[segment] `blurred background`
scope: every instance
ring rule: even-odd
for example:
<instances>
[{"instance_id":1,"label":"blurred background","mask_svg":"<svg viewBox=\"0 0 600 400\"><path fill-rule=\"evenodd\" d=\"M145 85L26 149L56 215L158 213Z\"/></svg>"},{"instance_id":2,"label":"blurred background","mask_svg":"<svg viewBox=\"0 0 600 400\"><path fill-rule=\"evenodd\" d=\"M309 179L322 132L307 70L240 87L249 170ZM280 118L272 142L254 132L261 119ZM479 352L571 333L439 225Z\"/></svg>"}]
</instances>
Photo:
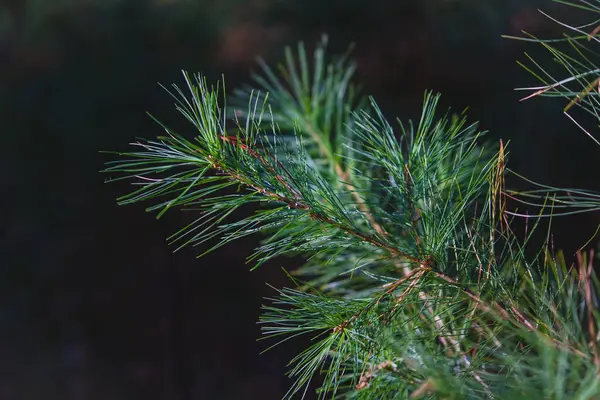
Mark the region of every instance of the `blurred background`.
<instances>
[{"instance_id":1,"label":"blurred background","mask_svg":"<svg viewBox=\"0 0 600 400\"><path fill-rule=\"evenodd\" d=\"M537 12L538 7L556 16L578 18L575 10L543 0L167 0L1 0L0 5L0 190L0 399L280 399L290 384L284 373L286 364L306 342L299 340L259 356L269 343L255 341L261 335L256 323L264 297L274 294L265 281L277 287L289 284L280 267L291 268L297 260L284 259L251 273L243 261L257 238L238 242L198 261L196 248L173 254L164 241L187 218L175 210L158 221L140 206L116 207L115 198L129 190L126 184L104 185L103 163L111 159L100 150L125 150L134 137L153 137L163 132L145 116L147 111L192 136L193 132L173 110L171 98L156 84L182 83L180 69L202 72L213 80L225 73L228 89L248 81L258 55L273 63L281 57L284 46L303 40L310 48L324 32L329 34L332 54L345 51L352 42L358 66L357 78L366 93L374 96L389 117L417 118L424 90L442 91L444 105L460 111L469 105L471 120L479 120L494 140L511 140L511 167L535 180L555 185L600 189L595 177L597 148L561 114L562 102L538 98L521 104L512 88L538 84L515 63L526 51L542 61L549 59L539 47L501 38L502 34L519 35L523 29L541 37L557 37L562 29ZM569 250L583 243L595 230L598 219L591 215L556 221L556 244Z\"/></svg>"}]
</instances>

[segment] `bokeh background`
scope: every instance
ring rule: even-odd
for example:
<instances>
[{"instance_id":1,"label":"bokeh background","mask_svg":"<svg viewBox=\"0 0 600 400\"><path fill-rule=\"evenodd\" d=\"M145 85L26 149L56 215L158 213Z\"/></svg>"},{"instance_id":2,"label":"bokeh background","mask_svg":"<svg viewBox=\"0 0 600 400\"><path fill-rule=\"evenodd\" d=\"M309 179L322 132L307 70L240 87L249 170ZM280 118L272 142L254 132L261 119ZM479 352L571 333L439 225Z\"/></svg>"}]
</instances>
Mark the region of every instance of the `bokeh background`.
<instances>
[{"instance_id":1,"label":"bokeh background","mask_svg":"<svg viewBox=\"0 0 600 400\"><path fill-rule=\"evenodd\" d=\"M501 38L502 34L519 35L523 29L542 37L557 37L562 29L537 12L538 7L561 18L579 18L575 10L544 0L120 0L2 0L0 10L0 399L265 399L280 399L290 383L283 375L287 361L306 343L300 340L259 356L268 343L255 341L261 334L256 324L263 298L274 293L264 283L281 286L288 282L280 267L290 268L299 261L283 259L251 273L243 259L257 239L240 241L197 261L197 248L173 254L164 239L188 218L175 210L158 221L140 206L116 207L115 198L129 190L126 184L105 184L99 171L110 158L100 150L125 150L133 137L152 137L162 132L144 113L149 112L193 135L174 111L169 96L156 84L182 83L180 70L200 71L213 80L225 74L229 89L249 80L257 55L274 62L281 57L284 46L304 40L310 48L324 32L329 34L331 53L344 52L352 42L358 66L357 78L366 93L374 96L389 117L416 118L425 89L443 92L443 104L459 111L468 106L471 119L479 120L494 140L511 140L511 166L529 177L550 184L600 189L595 177L597 148L561 114L562 102L539 99L521 103L513 88L537 83L515 63L526 51L541 60L549 60L539 47ZM590 215L556 222L556 244L571 250L594 232L598 219Z\"/></svg>"}]
</instances>

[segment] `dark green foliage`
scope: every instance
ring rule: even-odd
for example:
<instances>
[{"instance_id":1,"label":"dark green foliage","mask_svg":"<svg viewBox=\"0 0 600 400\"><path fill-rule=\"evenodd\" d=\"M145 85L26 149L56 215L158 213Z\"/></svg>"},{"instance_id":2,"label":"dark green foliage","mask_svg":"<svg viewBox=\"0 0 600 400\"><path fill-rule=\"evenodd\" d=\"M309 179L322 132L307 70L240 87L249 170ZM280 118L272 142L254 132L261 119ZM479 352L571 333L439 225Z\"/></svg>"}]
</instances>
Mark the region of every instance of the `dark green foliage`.
<instances>
[{"instance_id":1,"label":"dark green foliage","mask_svg":"<svg viewBox=\"0 0 600 400\"><path fill-rule=\"evenodd\" d=\"M506 210L504 180L507 151L502 143L498 146L483 141L482 132L464 116L438 112L439 96L427 92L418 123L388 122L373 99L363 100L350 82L354 68L347 57L327 62L323 42L310 58L301 44L295 54L288 49L285 63L276 73L263 63L263 73L254 77L259 90L249 87L237 92L234 112L225 109L221 83L212 89L202 77L185 75L188 91L172 88L177 108L197 130L191 139L164 127L166 134L153 141L137 141L138 151L121 155L105 171L133 181L139 188L119 200L121 204L152 200L149 210L161 216L171 207L196 209L200 218L171 237L177 246L208 244L203 254L255 232L266 237L248 260L256 267L283 254L300 254L308 261L292 274L303 281L296 288L278 290L265 308L261 322L265 336L280 342L308 334L314 343L291 361L289 375L294 381L286 398L303 391L317 374L323 377L319 398L380 399L384 398L497 399L588 399L600 395L598 372L596 293L599 283L586 256L581 255L577 266L570 267L545 244L534 257L527 256L529 231L524 239L512 232L510 216L519 212ZM234 211L255 202L259 211L234 221L230 217ZM577 206L583 198L571 198L572 204L560 197L557 206Z\"/></svg>"}]
</instances>

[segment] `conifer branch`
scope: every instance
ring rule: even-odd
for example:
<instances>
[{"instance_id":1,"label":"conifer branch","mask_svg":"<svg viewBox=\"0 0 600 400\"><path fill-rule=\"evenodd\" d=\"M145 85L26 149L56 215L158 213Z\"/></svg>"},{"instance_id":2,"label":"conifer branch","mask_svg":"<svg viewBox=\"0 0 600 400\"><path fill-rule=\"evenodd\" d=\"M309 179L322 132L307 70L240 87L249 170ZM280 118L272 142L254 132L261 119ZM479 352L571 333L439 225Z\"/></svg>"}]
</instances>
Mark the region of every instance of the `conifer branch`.
<instances>
[{"instance_id":1,"label":"conifer branch","mask_svg":"<svg viewBox=\"0 0 600 400\"><path fill-rule=\"evenodd\" d=\"M263 74L254 76L260 92L248 87L237 92L237 108L229 121L227 109L222 108L224 85L209 88L203 77L183 74L190 94L172 86L176 107L197 131L191 140L162 125L167 134L152 141L135 142L136 151L119 154L105 172L133 181L135 190L119 199L120 204L151 201L148 211L157 211L158 218L173 208L189 208L200 211L198 219L169 238L179 247L215 242L205 253L246 236L260 233L265 239L248 258L257 267L281 255L303 255L307 262L293 274L307 279L299 289L275 289L277 293L263 309L262 329L266 336L282 342L306 333L314 339L311 345L291 361L289 374L294 380L286 399L303 390L318 373L323 377L318 398L345 396L350 399L419 398L519 399L544 398L590 398L600 395L598 346L599 318L595 310L600 283L584 253L579 253L578 268L570 266L547 243L531 257L529 239L545 214L541 211L522 241L513 231L507 215L520 215L518 210L507 210L506 197L530 206L551 193L553 209L565 214L599 208L597 194L580 190L565 190L544 186L532 191L516 193L504 187L508 153L503 142L491 152L476 124L468 124L464 115L438 114L438 96L427 92L419 122L392 126L374 101L363 101L350 81L355 67L345 56L327 63L323 43L315 49L312 67L301 43L295 56L289 48L278 76L263 62ZM570 97L566 108L597 106L590 74L579 70L576 77L535 88L538 97L589 77L580 96ZM233 212L249 204L256 205L255 213L232 220ZM553 51L562 61L582 67L564 54Z\"/></svg>"}]
</instances>

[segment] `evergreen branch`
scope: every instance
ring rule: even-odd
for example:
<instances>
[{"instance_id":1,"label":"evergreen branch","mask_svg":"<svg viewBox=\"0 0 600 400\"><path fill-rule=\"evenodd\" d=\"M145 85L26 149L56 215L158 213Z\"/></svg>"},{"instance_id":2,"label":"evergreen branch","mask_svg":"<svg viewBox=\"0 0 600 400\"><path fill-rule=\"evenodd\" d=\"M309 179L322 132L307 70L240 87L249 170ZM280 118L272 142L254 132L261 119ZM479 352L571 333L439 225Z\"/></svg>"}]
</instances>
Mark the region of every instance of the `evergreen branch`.
<instances>
[{"instance_id":1,"label":"evergreen branch","mask_svg":"<svg viewBox=\"0 0 600 400\"><path fill-rule=\"evenodd\" d=\"M296 55L286 49L286 62L277 75L263 62L263 75L254 77L266 94L246 89L237 93L247 102L246 111L235 110L233 121L226 120L227 110L221 107L221 85L209 89L203 77L184 75L190 95L173 85L176 107L198 132L190 140L161 125L167 134L153 141L135 142L138 151L118 155L123 159L111 163L106 172L134 181L135 190L119 199L121 204L150 201L159 218L174 207L200 210L200 217L169 238L180 247L216 240L203 254L240 238L257 233L267 237L248 259L258 266L280 255L300 254L308 260L295 274L309 278L301 289L281 289L264 309L261 321L265 336L279 339L275 345L301 335L311 335L313 343L290 362L289 375L295 380L285 398L306 390L314 375L324 375L318 398L342 396L355 399L412 398L588 398L600 395L597 378L600 365L597 343L600 324L596 308L600 284L587 257L580 253L577 268L567 266L562 257L551 254L546 243L534 257L528 256L530 238L544 214L540 213L522 242L512 230L508 215L518 213L506 208L506 198L515 197L525 204L535 204L552 190L557 211L571 212L595 207L596 194L585 191L562 191L548 187L517 194L503 187L507 153L502 141L495 156L482 147L482 133L462 115L437 115L438 96L426 93L419 123L399 124L399 132L391 125L373 100L365 106L349 82L355 67L344 57L326 65L323 44L317 48L311 70L302 43ZM552 50L569 72L577 71L578 77L555 86L534 89L542 95L563 91L566 85L585 82L584 91L566 107L584 106L592 113L598 101L583 69L589 62ZM258 206L250 216L232 218L234 212L249 203Z\"/></svg>"}]
</instances>

